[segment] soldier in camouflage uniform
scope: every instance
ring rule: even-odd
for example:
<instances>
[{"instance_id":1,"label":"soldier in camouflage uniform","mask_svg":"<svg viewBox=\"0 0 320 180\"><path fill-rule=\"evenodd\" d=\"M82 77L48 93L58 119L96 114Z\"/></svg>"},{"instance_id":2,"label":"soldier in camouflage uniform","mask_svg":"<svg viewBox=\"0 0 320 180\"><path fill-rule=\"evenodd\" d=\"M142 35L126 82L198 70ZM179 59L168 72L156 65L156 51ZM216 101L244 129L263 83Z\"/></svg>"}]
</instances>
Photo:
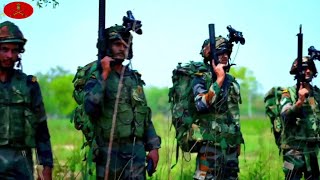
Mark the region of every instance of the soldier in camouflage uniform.
<instances>
[{"instance_id":1,"label":"soldier in camouflage uniform","mask_svg":"<svg viewBox=\"0 0 320 180\"><path fill-rule=\"evenodd\" d=\"M144 82L141 80L141 76L137 71L130 69L128 65L121 65L125 59L131 59L132 55L131 42L132 36L123 26L115 25L105 30L106 39L107 55L101 61L102 72L96 73L92 75L85 85L84 107L86 112L90 117L95 125L96 142L99 147L95 151L96 173L98 179L103 179L107 170L110 179L146 179L146 169L145 165L146 159L152 159L154 170L156 169L159 157L158 150L160 147L160 139L157 135L151 120L151 110L148 106L143 89ZM111 150L111 154L108 154L111 132L113 131L112 127L114 127L113 138ZM109 159L110 163L106 170L106 163ZM113 116L116 115L115 123L113 125ZM118 88L119 84L123 85L120 90ZM146 157L146 151L150 152ZM118 90L120 93L117 98Z\"/></svg>"},{"instance_id":2,"label":"soldier in camouflage uniform","mask_svg":"<svg viewBox=\"0 0 320 180\"><path fill-rule=\"evenodd\" d=\"M319 127L320 119L320 92L319 88L311 84L312 79L317 76L317 70L313 60L311 60L309 56L304 56L302 61L305 73L305 82L302 82L298 92L298 99L296 96L296 86L290 87L291 88L283 91L280 103L282 122L283 120L283 130L281 138L281 147L283 151L283 156L284 164L283 169L287 179L300 179L303 175L305 179L319 179L319 164L320 156L319 151L320 143L320 125ZM290 74L297 75L297 60L295 60L290 70Z\"/></svg>"},{"instance_id":3,"label":"soldier in camouflage uniform","mask_svg":"<svg viewBox=\"0 0 320 180\"><path fill-rule=\"evenodd\" d=\"M205 179L238 179L239 165L238 157L240 153L240 144L244 142L242 136L240 129L239 116L239 103L241 103L240 92L240 87L234 77L227 73L224 69L225 66L229 65L229 60L232 49L232 44L225 38L220 36L216 38L216 52L219 60L219 64L215 66L212 62L212 67L217 78L213 81L210 71L210 65L207 63L213 59L210 56L210 45L209 40L205 40L200 54L204 57L204 62L207 66L207 73L199 73L193 80L192 84L195 104L197 111L195 116L197 127L200 129L202 136L201 146L198 153L196 161L196 171L194 175L194 179L202 180Z\"/></svg>"},{"instance_id":4,"label":"soldier in camouflage uniform","mask_svg":"<svg viewBox=\"0 0 320 180\"><path fill-rule=\"evenodd\" d=\"M0 179L34 179L33 174L32 148L36 148L37 160L39 165L38 176L46 179L52 179L52 173L53 161L51 148L50 137L47 125L47 119L42 98L40 87L35 77L31 75L27 75L20 70L14 68L16 64L18 68L21 64L20 54L24 52L24 46L27 41L17 26L10 21L0 23L0 99Z\"/></svg>"}]
</instances>

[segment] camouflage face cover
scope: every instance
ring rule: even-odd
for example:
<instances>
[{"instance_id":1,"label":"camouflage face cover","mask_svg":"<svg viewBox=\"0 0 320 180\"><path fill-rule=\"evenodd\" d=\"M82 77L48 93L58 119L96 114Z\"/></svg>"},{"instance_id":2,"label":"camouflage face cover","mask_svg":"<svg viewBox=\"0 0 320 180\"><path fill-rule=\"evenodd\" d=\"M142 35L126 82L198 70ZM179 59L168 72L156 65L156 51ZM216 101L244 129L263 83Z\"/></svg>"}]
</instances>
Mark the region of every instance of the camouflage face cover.
<instances>
[{"instance_id":1,"label":"camouflage face cover","mask_svg":"<svg viewBox=\"0 0 320 180\"><path fill-rule=\"evenodd\" d=\"M22 46L25 45L26 41L27 41L24 37L22 33L18 27L13 23L9 21L5 21L5 22L0 23L0 43L18 43L22 45Z\"/></svg>"},{"instance_id":2,"label":"camouflage face cover","mask_svg":"<svg viewBox=\"0 0 320 180\"><path fill-rule=\"evenodd\" d=\"M309 56L304 56L302 59L302 65L309 68L313 73L313 77L316 77L317 75L317 70L315 64L313 60L311 60ZM291 75L296 75L298 70L297 66L298 62L297 64L297 59L295 59L291 67L290 72Z\"/></svg>"},{"instance_id":3,"label":"camouflage face cover","mask_svg":"<svg viewBox=\"0 0 320 180\"><path fill-rule=\"evenodd\" d=\"M229 43L227 39L221 36L219 36L215 38L216 44L216 54L218 55L226 52L230 55L232 51L232 44ZM209 45L210 44L210 40L208 39L206 39L203 43L200 53L203 56L201 57L207 58L205 57L204 56L204 51L205 47Z\"/></svg>"}]
</instances>

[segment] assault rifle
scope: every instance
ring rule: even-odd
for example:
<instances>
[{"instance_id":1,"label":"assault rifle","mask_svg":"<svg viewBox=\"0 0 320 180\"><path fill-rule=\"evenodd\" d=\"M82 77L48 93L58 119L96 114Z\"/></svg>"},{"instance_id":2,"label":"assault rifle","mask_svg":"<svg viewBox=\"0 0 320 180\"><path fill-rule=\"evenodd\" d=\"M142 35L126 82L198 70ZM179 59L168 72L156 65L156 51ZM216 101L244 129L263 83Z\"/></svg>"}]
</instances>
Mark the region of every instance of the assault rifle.
<instances>
[{"instance_id":1,"label":"assault rifle","mask_svg":"<svg viewBox=\"0 0 320 180\"><path fill-rule=\"evenodd\" d=\"M105 31L105 0L99 0L99 20L98 37L98 41L97 45L98 51L98 67L100 71L101 69L101 64L100 62L103 57L107 55L111 56L111 52L108 51L108 41L105 36L106 36ZM142 34L142 28L141 30L142 25L140 20L136 20L130 10L129 10L125 13L128 15L123 17L123 24L122 24L125 28L125 32L133 31L140 35ZM131 42L129 42L129 51L132 51L131 46Z\"/></svg>"},{"instance_id":2,"label":"assault rifle","mask_svg":"<svg viewBox=\"0 0 320 180\"><path fill-rule=\"evenodd\" d=\"M216 50L215 31L215 25L213 24L209 24L209 33L210 51L210 56L209 58L214 60L214 62L210 61L209 60L210 68L210 69L212 73L212 80L215 81L216 79L216 75L213 70L212 65L213 62L216 65L220 64L219 63L218 56L226 52L229 49L224 49L217 51ZM245 39L242 34L242 32L236 30L229 25L228 27L227 25L227 29L229 33L228 36L228 45L226 46L230 47L231 50L233 45L232 43L234 42L237 44L239 41L243 46L245 43ZM227 64L229 65L224 68L226 72L228 72L231 66L236 64Z\"/></svg>"},{"instance_id":3,"label":"assault rifle","mask_svg":"<svg viewBox=\"0 0 320 180\"><path fill-rule=\"evenodd\" d=\"M305 68L303 68L302 60L303 48L303 38L302 29L302 25L300 25L299 32L297 35L298 39L298 49L297 68L297 72L295 78L297 79L296 90L296 95L297 99L299 96L299 92L298 92L300 88L301 83L306 82L305 77Z\"/></svg>"},{"instance_id":4,"label":"assault rifle","mask_svg":"<svg viewBox=\"0 0 320 180\"><path fill-rule=\"evenodd\" d=\"M211 73L212 75L212 81L214 82L216 79L217 78L212 66L212 63L216 64L214 65L218 65L219 64L218 55L217 57L215 46L216 48L215 33L215 25L213 24L209 24L209 34L210 50L210 55L209 57L210 61L209 61ZM212 61L213 58L214 63Z\"/></svg>"},{"instance_id":5,"label":"assault rifle","mask_svg":"<svg viewBox=\"0 0 320 180\"><path fill-rule=\"evenodd\" d=\"M105 32L104 34L105 28L105 11L106 5L105 0L99 0L99 10L98 27L98 40L97 44L98 52L98 57L97 66L100 71L102 71L101 63L100 63L102 58L106 55L107 45L105 38Z\"/></svg>"}]
</instances>

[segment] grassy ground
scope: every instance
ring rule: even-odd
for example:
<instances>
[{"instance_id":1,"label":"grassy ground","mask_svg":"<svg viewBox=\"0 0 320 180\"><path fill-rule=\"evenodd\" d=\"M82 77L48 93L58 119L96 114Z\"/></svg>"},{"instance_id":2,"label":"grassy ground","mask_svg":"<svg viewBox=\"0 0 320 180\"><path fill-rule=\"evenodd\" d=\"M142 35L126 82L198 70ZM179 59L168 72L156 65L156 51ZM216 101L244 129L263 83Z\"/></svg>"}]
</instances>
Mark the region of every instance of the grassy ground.
<instances>
[{"instance_id":1,"label":"grassy ground","mask_svg":"<svg viewBox=\"0 0 320 180\"><path fill-rule=\"evenodd\" d=\"M253 120L241 120L241 126L242 132L245 140L245 144L242 148L241 154L239 158L240 162L240 179L260 179L270 179L274 180L279 179L283 179L282 162L278 149L275 144L271 130L269 120L265 119L257 119ZM81 175L79 172L81 168L81 163L84 156L84 150L80 150L83 141L81 132L74 129L69 120L49 120L49 126L55 161L55 167L54 171L56 179L80 179ZM174 130L170 130L170 119L159 116L155 116L153 119L155 127L158 133L162 138L162 147L160 150L160 159L157 171L154 176L147 179L192 179L195 167L195 154L183 154L180 152L178 163L173 169L169 168L176 163L175 152L176 147L174 137Z\"/></svg>"}]
</instances>

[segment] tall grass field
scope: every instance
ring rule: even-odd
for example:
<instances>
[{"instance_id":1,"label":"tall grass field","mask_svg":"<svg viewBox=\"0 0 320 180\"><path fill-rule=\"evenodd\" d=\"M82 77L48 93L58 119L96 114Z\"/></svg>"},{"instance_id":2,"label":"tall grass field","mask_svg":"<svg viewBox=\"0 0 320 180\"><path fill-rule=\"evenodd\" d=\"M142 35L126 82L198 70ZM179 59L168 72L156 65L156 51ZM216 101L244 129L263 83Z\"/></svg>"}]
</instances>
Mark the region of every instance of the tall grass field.
<instances>
[{"instance_id":1,"label":"tall grass field","mask_svg":"<svg viewBox=\"0 0 320 180\"><path fill-rule=\"evenodd\" d=\"M240 162L240 169L239 178L246 180L273 180L284 179L282 168L282 156L279 155L279 151L275 143L271 129L271 125L269 120L265 118L257 119L241 119L241 129L244 137L245 143L241 148L241 154L239 158ZM86 176L89 179L95 179L94 174L87 176L84 172L85 164L83 160L85 156L86 148L81 149L83 141L83 137L81 132L75 129L68 119L63 120L48 120L55 163L54 168L54 179L85 179ZM171 125L170 119L159 115L153 117L153 122L157 132L162 137L162 146L160 150L160 158L157 170L152 176L147 179L162 180L179 180L191 180L195 169L195 154L184 153L180 152L178 162L173 168L170 167L176 163L176 145L174 137L175 133L174 129ZM94 164L92 164L91 169L94 169Z\"/></svg>"}]
</instances>

